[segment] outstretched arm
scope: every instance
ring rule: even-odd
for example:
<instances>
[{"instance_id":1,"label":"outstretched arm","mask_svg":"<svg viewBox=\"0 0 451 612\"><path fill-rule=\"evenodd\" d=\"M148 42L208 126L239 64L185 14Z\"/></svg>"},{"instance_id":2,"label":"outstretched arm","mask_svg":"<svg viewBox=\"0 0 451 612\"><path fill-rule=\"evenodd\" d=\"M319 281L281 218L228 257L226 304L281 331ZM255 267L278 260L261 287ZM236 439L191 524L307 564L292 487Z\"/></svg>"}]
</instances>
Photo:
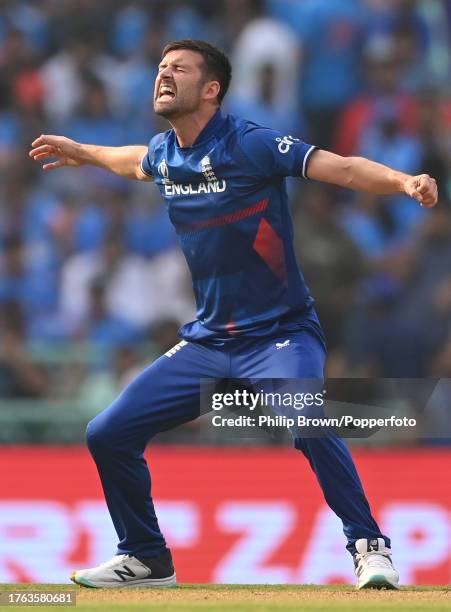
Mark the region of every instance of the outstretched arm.
<instances>
[{"instance_id":1,"label":"outstretched arm","mask_svg":"<svg viewBox=\"0 0 451 612\"><path fill-rule=\"evenodd\" d=\"M33 143L29 155L36 161L43 161L56 157L55 161L44 163L42 167L45 171L67 166L93 165L110 171L122 177L139 180L151 180L151 178L141 170L141 161L147 151L147 147L142 145L117 147L110 147L82 144L62 136L48 135L40 135Z\"/></svg>"},{"instance_id":2,"label":"outstretched arm","mask_svg":"<svg viewBox=\"0 0 451 612\"><path fill-rule=\"evenodd\" d=\"M419 202L421 206L428 208L435 206L438 199L438 193L436 181L427 174L412 176L392 169L388 167L361 157L343 157L324 150L317 150L310 157L308 167L308 178L337 185L359 191L363 191L377 195L387 195L399 193L404 193Z\"/></svg>"}]
</instances>

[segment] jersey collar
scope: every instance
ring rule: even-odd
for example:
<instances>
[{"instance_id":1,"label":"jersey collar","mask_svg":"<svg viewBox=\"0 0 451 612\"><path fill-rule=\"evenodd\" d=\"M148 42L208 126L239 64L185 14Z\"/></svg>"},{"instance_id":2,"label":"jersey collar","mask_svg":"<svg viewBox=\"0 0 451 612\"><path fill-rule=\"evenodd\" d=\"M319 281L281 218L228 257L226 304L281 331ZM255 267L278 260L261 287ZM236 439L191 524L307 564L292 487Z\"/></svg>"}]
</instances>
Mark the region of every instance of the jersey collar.
<instances>
[{"instance_id":1,"label":"jersey collar","mask_svg":"<svg viewBox=\"0 0 451 612\"><path fill-rule=\"evenodd\" d=\"M177 148L183 149L187 149L195 147L207 141L216 134L223 124L226 118L222 114L221 109L218 109L205 126L191 146L192 147L180 147L177 141L177 137L175 140Z\"/></svg>"}]
</instances>

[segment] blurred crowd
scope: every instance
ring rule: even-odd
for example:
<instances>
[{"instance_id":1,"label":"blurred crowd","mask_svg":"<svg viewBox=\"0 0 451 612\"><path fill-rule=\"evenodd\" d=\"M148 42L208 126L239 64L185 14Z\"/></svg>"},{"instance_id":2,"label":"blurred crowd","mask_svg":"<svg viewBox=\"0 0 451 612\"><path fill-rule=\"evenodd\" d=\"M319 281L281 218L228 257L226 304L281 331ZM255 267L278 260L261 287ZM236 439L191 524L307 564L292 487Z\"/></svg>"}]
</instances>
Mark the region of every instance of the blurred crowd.
<instances>
[{"instance_id":1,"label":"blurred crowd","mask_svg":"<svg viewBox=\"0 0 451 612\"><path fill-rule=\"evenodd\" d=\"M439 206L427 212L403 195L379 198L299 180L289 181L298 257L314 297L329 342L329 376L451 377L451 0L116 0L0 0L0 395L4 397L45 397L57 386L55 371L42 367L33 346L88 344L105 352L104 366L90 368L79 390L93 397L105 382L108 394L114 394L139 364L138 345L150 342L156 355L176 342L176 327L194 317L193 298L186 267L157 190L153 185L128 182L91 167L45 173L27 157L30 142L41 133L59 133L83 142L104 145L145 144L155 132L167 129L166 123L152 113L153 83L164 43L185 37L206 39L223 48L231 57L235 75L223 109L344 155L362 155L412 174L427 172L437 179L440 191Z\"/></svg>"}]
</instances>

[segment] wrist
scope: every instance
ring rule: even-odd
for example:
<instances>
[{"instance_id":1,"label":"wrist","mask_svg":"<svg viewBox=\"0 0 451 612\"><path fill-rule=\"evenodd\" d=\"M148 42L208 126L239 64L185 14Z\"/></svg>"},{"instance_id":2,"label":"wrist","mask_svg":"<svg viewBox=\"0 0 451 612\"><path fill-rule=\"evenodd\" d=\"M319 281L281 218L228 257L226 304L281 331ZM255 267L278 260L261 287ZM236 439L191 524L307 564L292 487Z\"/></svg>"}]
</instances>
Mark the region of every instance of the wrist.
<instances>
[{"instance_id":1,"label":"wrist","mask_svg":"<svg viewBox=\"0 0 451 612\"><path fill-rule=\"evenodd\" d=\"M409 181L412 177L410 175L400 172L396 171L392 171L392 181L394 186L394 190L396 193L409 194L409 189L408 187Z\"/></svg>"},{"instance_id":2,"label":"wrist","mask_svg":"<svg viewBox=\"0 0 451 612\"><path fill-rule=\"evenodd\" d=\"M76 152L76 158L80 164L95 164L95 159L93 155L91 149L96 148L92 145L88 145L76 142L75 144Z\"/></svg>"}]
</instances>

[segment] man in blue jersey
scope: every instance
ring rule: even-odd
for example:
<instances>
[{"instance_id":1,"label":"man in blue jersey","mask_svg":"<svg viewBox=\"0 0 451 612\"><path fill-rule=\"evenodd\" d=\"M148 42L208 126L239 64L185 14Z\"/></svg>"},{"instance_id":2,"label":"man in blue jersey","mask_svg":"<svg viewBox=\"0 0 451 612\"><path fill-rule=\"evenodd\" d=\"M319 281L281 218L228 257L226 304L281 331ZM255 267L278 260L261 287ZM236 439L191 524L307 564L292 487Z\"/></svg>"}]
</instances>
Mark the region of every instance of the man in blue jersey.
<instances>
[{"instance_id":1,"label":"man in blue jersey","mask_svg":"<svg viewBox=\"0 0 451 612\"><path fill-rule=\"evenodd\" d=\"M219 110L231 78L230 62L218 49L203 41L184 40L165 46L155 84L154 111L169 120L173 129L152 138L148 146L104 147L81 144L60 136L42 135L33 142L30 156L36 160L58 159L44 163L44 170L86 164L94 165L131 179L155 181L165 201L192 274L198 318L180 329L181 342L142 372L109 407L88 424L87 443L97 465L109 510L119 539L116 557L98 567L73 572L72 581L90 587L174 586L175 576L171 555L157 522L150 491L150 476L144 456L145 446L154 435L199 416L200 379L322 379L326 345L309 293L295 260L285 184L285 176L309 178L376 194L406 193L424 207L437 204L437 183L427 175L409 176L362 158L344 158L306 144L301 140L232 116L224 116ZM398 575L392 566L390 543L373 518L350 454L342 440L336 437L295 437L293 445L307 457L330 507L340 517L356 569L358 587L398 587Z\"/></svg>"}]
</instances>

